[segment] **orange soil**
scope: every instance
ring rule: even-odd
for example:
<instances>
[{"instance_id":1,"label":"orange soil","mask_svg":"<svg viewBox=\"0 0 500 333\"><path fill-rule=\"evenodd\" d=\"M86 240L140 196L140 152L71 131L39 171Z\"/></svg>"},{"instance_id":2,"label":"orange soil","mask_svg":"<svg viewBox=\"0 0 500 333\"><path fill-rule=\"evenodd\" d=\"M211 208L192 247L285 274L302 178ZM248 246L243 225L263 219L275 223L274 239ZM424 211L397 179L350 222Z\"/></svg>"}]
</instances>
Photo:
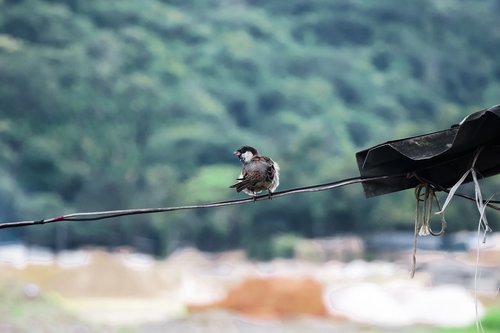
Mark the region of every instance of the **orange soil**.
<instances>
[{"instance_id":1,"label":"orange soil","mask_svg":"<svg viewBox=\"0 0 500 333\"><path fill-rule=\"evenodd\" d=\"M297 278L274 277L270 278L248 278L240 285L229 291L225 299L211 304L200 306L190 306L189 310L194 311L218 308L222 308L232 310L252 317L269 318L273 318L298 315L327 316L327 311L322 300L322 287L320 283L310 278Z\"/></svg>"}]
</instances>

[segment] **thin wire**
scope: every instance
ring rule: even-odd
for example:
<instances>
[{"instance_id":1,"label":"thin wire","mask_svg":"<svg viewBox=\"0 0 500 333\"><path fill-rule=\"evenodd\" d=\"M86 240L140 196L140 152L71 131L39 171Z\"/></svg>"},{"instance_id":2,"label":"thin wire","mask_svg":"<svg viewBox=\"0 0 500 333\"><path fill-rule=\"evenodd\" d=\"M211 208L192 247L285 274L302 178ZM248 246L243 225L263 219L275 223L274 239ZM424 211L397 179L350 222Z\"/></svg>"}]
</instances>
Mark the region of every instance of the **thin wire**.
<instances>
[{"instance_id":1,"label":"thin wire","mask_svg":"<svg viewBox=\"0 0 500 333\"><path fill-rule=\"evenodd\" d=\"M266 194L251 198L231 200L195 205L191 205L172 207L135 209L119 210L93 212L75 213L69 214L47 219L0 223L0 229L9 228L52 223L63 221L92 221L131 215L148 214L183 210L200 209L237 205L257 201L282 197L287 195L310 192L316 192L329 190L340 187L358 183L387 179L397 177L401 177L404 175L396 175L394 176L378 176L365 178L355 177L333 182L290 189L273 193L271 197Z\"/></svg>"},{"instance_id":2,"label":"thin wire","mask_svg":"<svg viewBox=\"0 0 500 333\"><path fill-rule=\"evenodd\" d=\"M421 176L414 173L415 174L411 174L418 180L422 182L427 183L433 187L438 190L446 193L450 193L450 190L440 185ZM492 201L487 201L483 200L483 203L490 208L494 209L495 210L500 211L500 207L495 205L500 203L500 201L490 200ZM474 197L461 193L456 192L454 195L472 201L476 202L476 200Z\"/></svg>"},{"instance_id":3,"label":"thin wire","mask_svg":"<svg viewBox=\"0 0 500 333\"><path fill-rule=\"evenodd\" d=\"M412 259L412 265L410 274L412 279L415 276L417 260L416 256L417 250L417 240L419 236L426 236L430 235L435 236L440 236L444 234L447 224L447 223L442 213L441 216L441 228L439 232L433 232L431 225L431 220L434 200L439 210L441 210L441 206L433 186L428 183L422 182L415 187L416 209L414 227ZM422 179L415 175L418 180L422 181ZM422 201L424 205L420 205ZM425 192L422 194L422 189Z\"/></svg>"},{"instance_id":4,"label":"thin wire","mask_svg":"<svg viewBox=\"0 0 500 333\"><path fill-rule=\"evenodd\" d=\"M64 221L93 221L131 215L148 214L185 210L211 208L236 205L275 198L293 194L324 191L353 184L381 180L400 177L407 177L407 175L399 174L397 175L392 175L368 177L364 178L360 177L354 177L332 182L321 184L295 188L273 193L271 197L266 194L251 198L230 200L196 205L189 205L172 207L156 208L132 209L93 212L75 213L60 216L47 219L21 221L0 223L0 229L28 226L52 223ZM413 174L417 180L424 181L439 190L449 193L449 190L439 185ZM491 203L500 203L499 201L484 202L489 207L494 209L500 211L500 207L495 206ZM460 193L455 193L454 195L474 201L476 199Z\"/></svg>"},{"instance_id":5,"label":"thin wire","mask_svg":"<svg viewBox=\"0 0 500 333\"><path fill-rule=\"evenodd\" d=\"M420 198L421 194L421 190L424 185L422 183L418 185L417 185L415 189L416 205L415 221L414 226L413 248L412 255L412 266L410 274L412 279L415 275L416 271L416 261L417 263L416 257L418 234L418 233L420 221L420 210L421 212L420 203L421 199Z\"/></svg>"}]
</instances>

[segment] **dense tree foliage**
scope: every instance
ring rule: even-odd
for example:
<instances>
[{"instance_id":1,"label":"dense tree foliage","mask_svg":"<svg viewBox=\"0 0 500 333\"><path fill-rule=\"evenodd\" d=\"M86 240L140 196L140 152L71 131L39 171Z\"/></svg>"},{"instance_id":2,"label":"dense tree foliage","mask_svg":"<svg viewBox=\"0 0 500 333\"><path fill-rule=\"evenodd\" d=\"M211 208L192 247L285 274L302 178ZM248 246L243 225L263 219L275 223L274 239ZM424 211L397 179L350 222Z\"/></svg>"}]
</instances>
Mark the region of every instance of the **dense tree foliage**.
<instances>
[{"instance_id":1,"label":"dense tree foliage","mask_svg":"<svg viewBox=\"0 0 500 333\"><path fill-rule=\"evenodd\" d=\"M500 30L495 28L500 11L500 1L400 1L258 0L144 0L138 1L32 0L0 0L0 216L2 220L28 219L78 211L167 206L232 198L236 196L228 187L239 173L240 164L230 153L242 144L251 144L281 163L283 189L357 175L354 152L384 141L446 128L470 112L499 103L500 79ZM58 239L67 245L98 244L108 246L128 244L162 255L183 244L194 244L205 250L220 250L244 246L253 256L266 257L285 242L300 237L326 236L338 232L411 227L415 205L411 191L365 200L359 186L329 192L289 197L256 204L212 210L126 218L103 222L63 224L22 229L20 236L31 242L58 247ZM477 216L472 203L452 206L449 229L474 228ZM493 189L498 177L487 181Z\"/></svg>"}]
</instances>

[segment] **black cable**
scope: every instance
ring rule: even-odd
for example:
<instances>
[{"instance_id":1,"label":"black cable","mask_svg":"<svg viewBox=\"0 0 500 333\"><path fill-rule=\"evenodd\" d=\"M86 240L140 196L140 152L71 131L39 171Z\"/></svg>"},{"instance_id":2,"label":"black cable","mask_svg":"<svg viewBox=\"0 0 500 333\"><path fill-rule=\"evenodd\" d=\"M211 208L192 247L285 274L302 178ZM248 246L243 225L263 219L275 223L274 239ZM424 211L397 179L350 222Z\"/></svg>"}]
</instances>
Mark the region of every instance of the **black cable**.
<instances>
[{"instance_id":1,"label":"black cable","mask_svg":"<svg viewBox=\"0 0 500 333\"><path fill-rule=\"evenodd\" d=\"M257 196L253 198L238 199L195 205L159 208L130 209L126 210L119 210L95 212L78 213L74 213L48 219L0 223L0 229L51 223L63 221L92 221L131 215L146 214L184 210L211 208L241 204L268 199L278 198L283 196L300 193L324 191L343 186L364 182L391 178L399 176L379 176L366 178L356 177L341 180L322 184L295 188L273 193L271 197L266 194Z\"/></svg>"},{"instance_id":2,"label":"black cable","mask_svg":"<svg viewBox=\"0 0 500 333\"><path fill-rule=\"evenodd\" d=\"M11 228L52 223L63 221L93 221L131 215L148 214L185 210L211 208L236 205L275 198L293 194L324 191L353 184L407 176L406 174L400 174L398 175L380 176L361 178L363 177L354 177L327 183L302 187L294 188L273 193L270 198L267 194L259 195L254 198L236 199L216 202L196 205L191 205L171 207L118 210L108 211L77 213L69 214L47 219L21 221L0 223L0 229ZM416 178L431 185L439 191L449 192L449 190L439 185L420 177ZM487 206L500 211L500 207L494 206L493 203L500 203L497 201L488 201ZM474 201L476 200L469 196L455 192L455 195Z\"/></svg>"}]
</instances>

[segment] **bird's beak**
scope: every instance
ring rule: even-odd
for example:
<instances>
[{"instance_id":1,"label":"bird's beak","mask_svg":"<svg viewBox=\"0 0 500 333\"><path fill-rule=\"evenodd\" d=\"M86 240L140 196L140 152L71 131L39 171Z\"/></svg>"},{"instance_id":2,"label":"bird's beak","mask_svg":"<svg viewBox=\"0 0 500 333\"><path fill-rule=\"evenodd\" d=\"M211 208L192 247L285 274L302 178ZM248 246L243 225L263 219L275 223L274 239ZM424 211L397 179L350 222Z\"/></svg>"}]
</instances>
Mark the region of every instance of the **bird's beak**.
<instances>
[{"instance_id":1,"label":"bird's beak","mask_svg":"<svg viewBox=\"0 0 500 333\"><path fill-rule=\"evenodd\" d=\"M235 151L232 153L238 157L240 157L241 153L239 151Z\"/></svg>"}]
</instances>

